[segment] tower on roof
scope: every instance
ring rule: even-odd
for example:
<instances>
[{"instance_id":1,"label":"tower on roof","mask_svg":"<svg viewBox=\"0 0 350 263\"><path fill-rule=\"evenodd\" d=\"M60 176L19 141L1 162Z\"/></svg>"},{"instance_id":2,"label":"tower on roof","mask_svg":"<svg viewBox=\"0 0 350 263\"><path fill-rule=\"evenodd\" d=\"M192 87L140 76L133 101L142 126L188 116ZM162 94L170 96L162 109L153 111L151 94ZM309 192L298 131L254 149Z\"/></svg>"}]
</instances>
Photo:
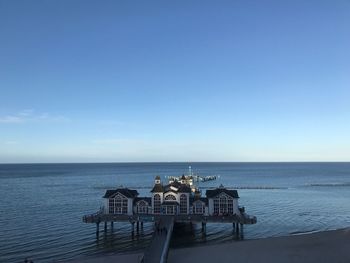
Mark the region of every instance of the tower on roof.
<instances>
[{"instance_id":1,"label":"tower on roof","mask_svg":"<svg viewBox=\"0 0 350 263\"><path fill-rule=\"evenodd\" d=\"M185 184L186 182L186 178L184 174L181 176L181 184Z\"/></svg>"},{"instance_id":2,"label":"tower on roof","mask_svg":"<svg viewBox=\"0 0 350 263\"><path fill-rule=\"evenodd\" d=\"M161 179L160 176L157 175L155 178L155 184L160 184L161 183Z\"/></svg>"}]
</instances>

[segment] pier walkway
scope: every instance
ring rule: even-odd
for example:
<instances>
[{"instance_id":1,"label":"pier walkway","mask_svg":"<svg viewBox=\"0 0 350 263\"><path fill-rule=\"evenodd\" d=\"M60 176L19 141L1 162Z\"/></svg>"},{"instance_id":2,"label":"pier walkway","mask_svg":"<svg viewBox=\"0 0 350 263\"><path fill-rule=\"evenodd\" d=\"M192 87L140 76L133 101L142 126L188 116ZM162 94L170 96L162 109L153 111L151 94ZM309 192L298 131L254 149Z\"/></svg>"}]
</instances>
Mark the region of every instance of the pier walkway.
<instances>
[{"instance_id":1,"label":"pier walkway","mask_svg":"<svg viewBox=\"0 0 350 263\"><path fill-rule=\"evenodd\" d=\"M174 224L174 218L170 216L163 216L156 224L155 229L152 240L150 245L145 252L142 262L145 263L165 263L167 260L168 251Z\"/></svg>"}]
</instances>

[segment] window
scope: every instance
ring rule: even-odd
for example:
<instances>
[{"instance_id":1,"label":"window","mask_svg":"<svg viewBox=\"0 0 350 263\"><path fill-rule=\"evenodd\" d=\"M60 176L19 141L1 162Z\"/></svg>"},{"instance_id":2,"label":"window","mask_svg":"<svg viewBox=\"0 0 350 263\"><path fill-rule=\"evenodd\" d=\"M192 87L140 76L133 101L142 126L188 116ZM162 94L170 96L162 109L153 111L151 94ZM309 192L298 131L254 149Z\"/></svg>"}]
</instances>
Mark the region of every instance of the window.
<instances>
[{"instance_id":1,"label":"window","mask_svg":"<svg viewBox=\"0 0 350 263\"><path fill-rule=\"evenodd\" d=\"M233 199L228 199L228 212L229 214L233 214Z\"/></svg>"},{"instance_id":2,"label":"window","mask_svg":"<svg viewBox=\"0 0 350 263\"><path fill-rule=\"evenodd\" d=\"M176 197L173 195L170 194L166 196L165 199L165 200L169 200L176 201Z\"/></svg>"},{"instance_id":3,"label":"window","mask_svg":"<svg viewBox=\"0 0 350 263\"><path fill-rule=\"evenodd\" d=\"M109 200L109 212L110 214L114 214L115 208L114 204L114 200L115 199L111 198Z\"/></svg>"},{"instance_id":4,"label":"window","mask_svg":"<svg viewBox=\"0 0 350 263\"><path fill-rule=\"evenodd\" d=\"M121 195L117 195L113 198L110 198L109 201L109 213L114 214L127 214L128 210L128 199L125 197Z\"/></svg>"},{"instance_id":5,"label":"window","mask_svg":"<svg viewBox=\"0 0 350 263\"><path fill-rule=\"evenodd\" d=\"M128 199L119 195L118 194L115 198L115 213L120 214L127 214L128 206Z\"/></svg>"},{"instance_id":6,"label":"window","mask_svg":"<svg viewBox=\"0 0 350 263\"><path fill-rule=\"evenodd\" d=\"M141 201L137 203L137 213L141 213L144 214L148 213L148 203L144 201Z\"/></svg>"},{"instance_id":7,"label":"window","mask_svg":"<svg viewBox=\"0 0 350 263\"><path fill-rule=\"evenodd\" d=\"M180 214L187 214L187 196L185 194L181 194L180 197Z\"/></svg>"},{"instance_id":8,"label":"window","mask_svg":"<svg viewBox=\"0 0 350 263\"><path fill-rule=\"evenodd\" d=\"M161 199L159 194L155 194L153 198L153 207L154 205L153 209L155 214L159 214L161 210L160 211L161 203Z\"/></svg>"},{"instance_id":9,"label":"window","mask_svg":"<svg viewBox=\"0 0 350 263\"><path fill-rule=\"evenodd\" d=\"M194 214L203 214L204 208L203 203L199 201L198 201L194 203Z\"/></svg>"},{"instance_id":10,"label":"window","mask_svg":"<svg viewBox=\"0 0 350 263\"><path fill-rule=\"evenodd\" d=\"M219 198L214 198L213 202L214 200L214 214L219 214L219 205L220 201L219 203Z\"/></svg>"},{"instance_id":11,"label":"window","mask_svg":"<svg viewBox=\"0 0 350 263\"><path fill-rule=\"evenodd\" d=\"M226 196L222 195L224 196L220 196L219 200L220 202L220 212L221 214L226 213L227 213L227 200Z\"/></svg>"},{"instance_id":12,"label":"window","mask_svg":"<svg viewBox=\"0 0 350 263\"><path fill-rule=\"evenodd\" d=\"M216 197L215 197L213 201L214 201L214 214L233 214L233 198L230 197L224 194L221 195Z\"/></svg>"}]
</instances>

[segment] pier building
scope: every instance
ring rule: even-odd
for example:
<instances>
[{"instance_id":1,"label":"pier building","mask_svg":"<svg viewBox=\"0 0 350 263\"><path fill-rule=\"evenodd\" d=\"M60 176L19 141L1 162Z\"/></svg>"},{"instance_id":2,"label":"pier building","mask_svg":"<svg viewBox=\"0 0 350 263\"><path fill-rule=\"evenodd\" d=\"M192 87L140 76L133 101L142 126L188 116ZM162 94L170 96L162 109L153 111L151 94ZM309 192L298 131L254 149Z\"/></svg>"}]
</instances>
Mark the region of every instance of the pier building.
<instances>
[{"instance_id":1,"label":"pier building","mask_svg":"<svg viewBox=\"0 0 350 263\"><path fill-rule=\"evenodd\" d=\"M154 222L155 229L161 227L167 235L159 236L155 230L150 245L144 254L142 262L160 262L165 263L171 238L174 223L201 223L203 232L205 235L207 223L231 223L235 234L239 238L243 238L243 224L254 224L258 221L255 216L249 216L245 211L245 207L240 207L238 202L239 196L237 190L226 188L222 185L216 188L206 190L205 196L202 196L200 190L189 183L188 179L184 175L177 180L169 180L168 184L162 184L160 176L155 176L154 185L150 192L150 196L140 197L138 191L134 189L124 188L119 188L106 191L103 197L104 201L104 206L96 213L84 216L82 220L86 223L96 223L96 235L99 236L99 225L103 221L105 232L107 231L107 223L110 222L113 229L113 222L127 221L131 223L131 230L134 235L134 227L136 222L136 230L138 233L140 224L142 229L144 222Z\"/></svg>"}]
</instances>

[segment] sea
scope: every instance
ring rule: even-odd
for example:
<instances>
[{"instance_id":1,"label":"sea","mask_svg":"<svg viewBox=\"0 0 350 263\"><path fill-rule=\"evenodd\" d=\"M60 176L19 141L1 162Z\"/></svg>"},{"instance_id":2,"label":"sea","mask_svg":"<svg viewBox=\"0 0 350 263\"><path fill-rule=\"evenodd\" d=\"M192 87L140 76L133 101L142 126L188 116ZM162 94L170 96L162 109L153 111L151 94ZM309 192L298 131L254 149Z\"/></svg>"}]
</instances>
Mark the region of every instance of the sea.
<instances>
[{"instance_id":1,"label":"sea","mask_svg":"<svg viewBox=\"0 0 350 263\"><path fill-rule=\"evenodd\" d=\"M257 224L244 226L244 239L258 239L268 237L294 235L350 227L350 163L86 163L82 164L0 164L0 262L23 262L26 257L36 262L63 262L102 256L142 251L149 244L152 234L152 223L145 223L143 229L132 235L130 223L115 223L112 230L109 225L105 233L102 224L99 238L95 235L96 225L88 224L82 222L82 216L98 211L103 204L103 195L107 189L114 189L121 186L139 190L140 196L149 196L157 174L165 184L168 176L178 176L188 172L188 166L192 167L193 172L201 176L216 175L218 180L198 183L204 195L206 189L222 185L228 188L237 189L240 197L239 205L245 207L247 214L257 216ZM204 235L199 224L190 225L183 224L175 226L170 248L186 247L227 242L238 242L230 224L208 224Z\"/></svg>"}]
</instances>

